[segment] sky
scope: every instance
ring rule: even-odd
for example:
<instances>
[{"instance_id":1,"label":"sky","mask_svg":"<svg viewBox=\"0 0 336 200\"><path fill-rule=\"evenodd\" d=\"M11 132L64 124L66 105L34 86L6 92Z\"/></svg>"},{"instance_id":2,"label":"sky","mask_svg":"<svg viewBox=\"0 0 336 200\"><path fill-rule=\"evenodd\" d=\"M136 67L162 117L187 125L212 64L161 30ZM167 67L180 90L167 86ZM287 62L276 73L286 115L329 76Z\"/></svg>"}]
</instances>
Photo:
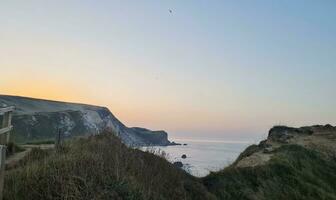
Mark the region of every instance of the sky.
<instances>
[{"instance_id":1,"label":"sky","mask_svg":"<svg viewBox=\"0 0 336 200\"><path fill-rule=\"evenodd\" d=\"M136 1L92 0L0 0L0 93L100 105L108 107L126 126L138 126L153 129L164 129L173 137L214 138L245 140L263 137L273 125L300 126L318 124L335 124L336 116L336 11L336 1L330 0L319 1L311 0L284 0L280 1L258 0L251 1L243 0L210 0L171 0L167 1L147 0Z\"/></svg>"}]
</instances>

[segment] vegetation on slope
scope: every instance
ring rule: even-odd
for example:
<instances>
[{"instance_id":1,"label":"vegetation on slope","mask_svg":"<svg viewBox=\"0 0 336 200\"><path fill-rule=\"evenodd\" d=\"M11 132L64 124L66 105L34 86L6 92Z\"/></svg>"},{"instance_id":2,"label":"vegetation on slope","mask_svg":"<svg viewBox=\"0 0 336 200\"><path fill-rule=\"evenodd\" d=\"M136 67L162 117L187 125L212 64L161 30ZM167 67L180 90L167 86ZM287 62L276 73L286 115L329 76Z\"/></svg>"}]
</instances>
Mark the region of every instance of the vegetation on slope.
<instances>
[{"instance_id":1,"label":"vegetation on slope","mask_svg":"<svg viewBox=\"0 0 336 200\"><path fill-rule=\"evenodd\" d=\"M275 154L268 164L254 167L237 168L233 165L219 172L211 174L203 179L203 182L210 192L214 193L219 199L278 199L309 199L313 200L320 199L336 199L336 157L328 157L316 151L307 149L301 146L295 145L285 145L276 150ZM254 146L250 148L256 148Z\"/></svg>"},{"instance_id":2,"label":"vegetation on slope","mask_svg":"<svg viewBox=\"0 0 336 200\"><path fill-rule=\"evenodd\" d=\"M66 110L68 111L56 112L44 112L31 114L19 115L14 115L12 122L14 126L13 133L13 141L20 143L33 142L45 140L53 140L55 136L60 130L64 132L67 128L67 124L65 124L64 119L68 119L72 123L71 130L71 136L79 136L84 135L88 132L84 120L83 115L80 111L76 111Z\"/></svg>"},{"instance_id":3,"label":"vegetation on slope","mask_svg":"<svg viewBox=\"0 0 336 200\"><path fill-rule=\"evenodd\" d=\"M204 200L209 199L285 199L336 199L336 154L327 154L317 149L307 148L293 144L284 144L273 150L271 159L266 163L252 167L237 167L237 163L255 153L261 151L265 142L258 145L253 145L246 149L232 165L219 172L213 173L201 179L194 178L167 162L163 157L158 156L135 149L129 148L122 144L119 139L111 134L104 134L82 139L75 139L67 143L58 152L35 149L22 161L20 166L7 172L5 180L5 199L123 199L151 199L155 200L166 199L200 199Z\"/></svg>"},{"instance_id":4,"label":"vegetation on slope","mask_svg":"<svg viewBox=\"0 0 336 200\"><path fill-rule=\"evenodd\" d=\"M102 134L85 139L77 139L67 143L63 148L57 151L45 151L37 149L33 150L27 158L23 160L21 166L6 172L4 195L5 199L98 199L151 199L155 200L164 199L213 199L211 194L208 193L200 181L188 175L183 171L174 167L163 158L135 149L128 148L120 142L120 140L111 134Z\"/></svg>"},{"instance_id":5,"label":"vegetation on slope","mask_svg":"<svg viewBox=\"0 0 336 200\"><path fill-rule=\"evenodd\" d=\"M6 157L8 157L16 153L24 151L24 149L12 142L9 142L7 145L6 153Z\"/></svg>"}]
</instances>

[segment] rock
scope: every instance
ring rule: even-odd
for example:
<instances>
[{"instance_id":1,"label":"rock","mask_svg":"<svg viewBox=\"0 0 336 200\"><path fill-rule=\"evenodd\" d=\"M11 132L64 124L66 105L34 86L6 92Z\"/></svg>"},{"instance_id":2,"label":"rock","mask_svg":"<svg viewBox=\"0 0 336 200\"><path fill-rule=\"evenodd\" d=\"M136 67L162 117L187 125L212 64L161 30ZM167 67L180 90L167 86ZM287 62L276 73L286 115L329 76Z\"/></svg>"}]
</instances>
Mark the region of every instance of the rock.
<instances>
[{"instance_id":1,"label":"rock","mask_svg":"<svg viewBox=\"0 0 336 200\"><path fill-rule=\"evenodd\" d=\"M268 139L267 137L267 142L276 142L283 143L285 144L290 142L292 138L295 138L316 135L336 135L336 127L333 126L329 124L325 124L327 125L318 125L295 128L283 126L274 126L269 132Z\"/></svg>"},{"instance_id":2,"label":"rock","mask_svg":"<svg viewBox=\"0 0 336 200\"><path fill-rule=\"evenodd\" d=\"M184 153L181 157L182 159L186 159L187 157Z\"/></svg>"},{"instance_id":3,"label":"rock","mask_svg":"<svg viewBox=\"0 0 336 200\"><path fill-rule=\"evenodd\" d=\"M149 142L150 144L160 146L164 146L173 145L168 139L168 135L165 131L161 130L157 131L153 131L148 129L137 127L133 127L129 129L131 129L139 136Z\"/></svg>"},{"instance_id":4,"label":"rock","mask_svg":"<svg viewBox=\"0 0 336 200\"><path fill-rule=\"evenodd\" d=\"M303 135L309 135L313 134L313 131L309 128L301 127L303 128L294 128L283 126L275 126L269 131L268 140L274 141L272 142L288 143L290 139L296 136Z\"/></svg>"},{"instance_id":5,"label":"rock","mask_svg":"<svg viewBox=\"0 0 336 200\"><path fill-rule=\"evenodd\" d=\"M266 164L271 158L271 154L265 154L258 152L256 153L255 153L250 156L246 157L241 160L238 161L235 166L238 167L253 167Z\"/></svg>"},{"instance_id":6,"label":"rock","mask_svg":"<svg viewBox=\"0 0 336 200\"><path fill-rule=\"evenodd\" d=\"M183 163L179 161L175 162L172 164L176 167L181 168L183 167Z\"/></svg>"},{"instance_id":7,"label":"rock","mask_svg":"<svg viewBox=\"0 0 336 200\"><path fill-rule=\"evenodd\" d=\"M274 151L273 147L269 146L271 147L267 147L263 149L263 152L266 153L272 153L270 152Z\"/></svg>"},{"instance_id":8,"label":"rock","mask_svg":"<svg viewBox=\"0 0 336 200\"><path fill-rule=\"evenodd\" d=\"M179 143L177 143L173 141L173 142L170 143L171 146L178 145L182 145Z\"/></svg>"},{"instance_id":9,"label":"rock","mask_svg":"<svg viewBox=\"0 0 336 200\"><path fill-rule=\"evenodd\" d=\"M307 126L298 128L294 128L283 126L276 126L272 128L269 132L268 138L262 141L257 145L252 145L246 148L245 152L242 152L233 165L237 167L252 167L265 164L274 156L277 155L277 151L282 147L288 144L295 144L295 146L299 146L321 152L328 156L335 158L336 152L336 147L335 143L336 139L336 127L328 124L326 125L321 125Z\"/></svg>"},{"instance_id":10,"label":"rock","mask_svg":"<svg viewBox=\"0 0 336 200\"><path fill-rule=\"evenodd\" d=\"M271 146L268 142L268 140L264 140L260 142L258 146L262 148L266 148Z\"/></svg>"},{"instance_id":11,"label":"rock","mask_svg":"<svg viewBox=\"0 0 336 200\"><path fill-rule=\"evenodd\" d=\"M324 127L328 129L330 129L334 128L332 125L328 124L327 123Z\"/></svg>"}]
</instances>

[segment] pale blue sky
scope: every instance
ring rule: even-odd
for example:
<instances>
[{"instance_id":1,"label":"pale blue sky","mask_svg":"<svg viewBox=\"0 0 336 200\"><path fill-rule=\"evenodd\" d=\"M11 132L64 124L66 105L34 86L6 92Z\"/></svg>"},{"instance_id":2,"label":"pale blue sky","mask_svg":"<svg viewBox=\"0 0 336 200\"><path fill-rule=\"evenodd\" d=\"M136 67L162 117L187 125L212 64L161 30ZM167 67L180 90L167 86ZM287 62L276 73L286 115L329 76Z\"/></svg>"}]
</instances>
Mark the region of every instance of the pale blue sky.
<instances>
[{"instance_id":1,"label":"pale blue sky","mask_svg":"<svg viewBox=\"0 0 336 200\"><path fill-rule=\"evenodd\" d=\"M155 129L165 129L173 136L185 136L221 138L252 138L262 135L274 124L284 124L296 126L315 124L335 123L336 117L335 89L336 83L336 1L294 0L272 1L268 0L242 1L161 1L155 0L137 1L49 0L27 0L23 1L9 0L0 0L0 68L8 77L0 81L0 93L14 94L105 105L109 107L113 113L129 126L143 126Z\"/></svg>"}]
</instances>

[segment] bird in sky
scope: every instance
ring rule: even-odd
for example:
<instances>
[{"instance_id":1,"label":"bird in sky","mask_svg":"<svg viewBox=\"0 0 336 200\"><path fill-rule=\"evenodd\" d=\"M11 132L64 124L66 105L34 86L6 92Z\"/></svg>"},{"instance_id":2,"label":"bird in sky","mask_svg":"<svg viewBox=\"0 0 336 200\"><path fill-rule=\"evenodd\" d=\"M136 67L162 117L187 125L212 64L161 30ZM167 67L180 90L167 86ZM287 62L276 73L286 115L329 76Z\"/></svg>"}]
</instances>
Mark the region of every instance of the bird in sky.
<instances>
[{"instance_id":1,"label":"bird in sky","mask_svg":"<svg viewBox=\"0 0 336 200\"><path fill-rule=\"evenodd\" d=\"M169 9L169 12L172 13L172 11L173 10Z\"/></svg>"}]
</instances>

